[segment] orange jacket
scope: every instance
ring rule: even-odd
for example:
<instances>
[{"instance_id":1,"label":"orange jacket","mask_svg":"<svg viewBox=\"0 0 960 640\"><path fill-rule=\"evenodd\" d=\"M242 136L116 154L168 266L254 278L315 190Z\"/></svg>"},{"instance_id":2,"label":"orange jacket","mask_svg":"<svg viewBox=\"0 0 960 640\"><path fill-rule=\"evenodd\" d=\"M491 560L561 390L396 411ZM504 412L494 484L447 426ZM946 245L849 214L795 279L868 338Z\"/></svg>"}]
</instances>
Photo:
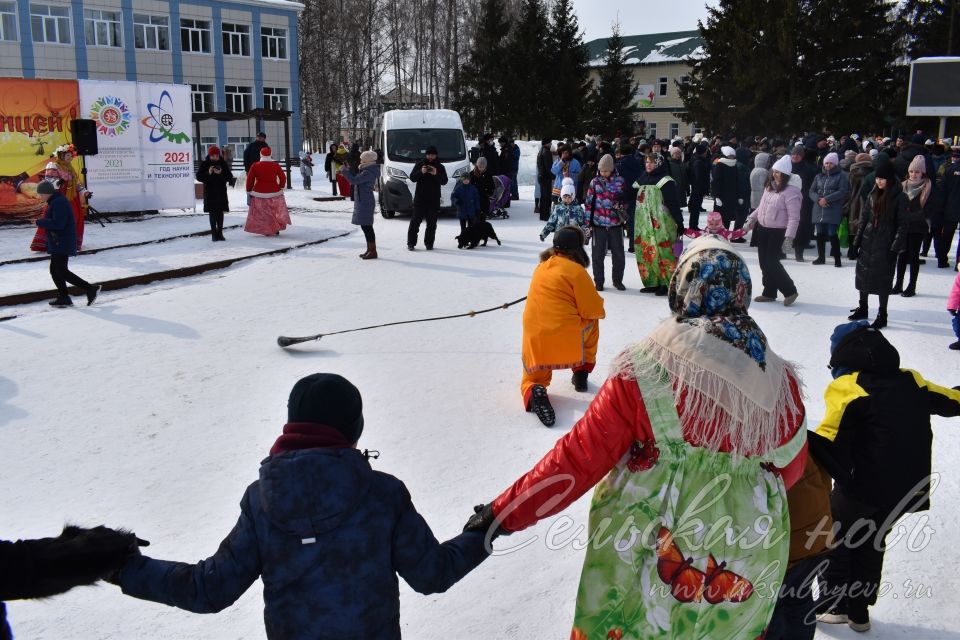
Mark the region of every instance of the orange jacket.
<instances>
[{"instance_id":1,"label":"orange jacket","mask_svg":"<svg viewBox=\"0 0 960 640\"><path fill-rule=\"evenodd\" d=\"M523 316L522 359L526 371L570 368L584 363L584 338L587 327L605 316L603 299L597 294L593 281L583 266L563 256L553 256L537 265L532 278Z\"/></svg>"}]
</instances>

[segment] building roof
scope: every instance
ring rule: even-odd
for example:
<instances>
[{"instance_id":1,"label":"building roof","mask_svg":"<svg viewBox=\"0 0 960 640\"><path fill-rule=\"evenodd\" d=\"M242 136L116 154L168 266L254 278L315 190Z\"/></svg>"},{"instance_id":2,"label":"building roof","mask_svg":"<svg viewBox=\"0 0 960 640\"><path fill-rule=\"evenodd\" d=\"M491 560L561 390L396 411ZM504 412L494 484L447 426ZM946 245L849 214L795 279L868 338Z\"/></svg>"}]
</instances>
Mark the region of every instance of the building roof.
<instances>
[{"instance_id":1,"label":"building roof","mask_svg":"<svg viewBox=\"0 0 960 640\"><path fill-rule=\"evenodd\" d=\"M292 0L233 0L234 3L241 4L265 6L281 9L294 10L301 12L305 9L304 3Z\"/></svg>"},{"instance_id":2,"label":"building roof","mask_svg":"<svg viewBox=\"0 0 960 640\"><path fill-rule=\"evenodd\" d=\"M635 65L673 63L704 57L703 40L698 30L689 31L626 36L622 36L625 64ZM586 43L589 66L595 67L604 65L604 56L609 38L601 38Z\"/></svg>"}]
</instances>

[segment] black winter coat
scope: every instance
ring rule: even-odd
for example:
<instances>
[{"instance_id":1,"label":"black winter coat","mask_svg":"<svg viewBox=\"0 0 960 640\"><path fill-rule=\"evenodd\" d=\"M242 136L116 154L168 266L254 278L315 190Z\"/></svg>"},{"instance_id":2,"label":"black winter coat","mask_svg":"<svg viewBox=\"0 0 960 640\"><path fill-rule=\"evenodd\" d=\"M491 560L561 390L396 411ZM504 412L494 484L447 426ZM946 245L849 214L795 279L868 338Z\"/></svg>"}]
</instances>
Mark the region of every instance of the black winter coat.
<instances>
[{"instance_id":1,"label":"black winter coat","mask_svg":"<svg viewBox=\"0 0 960 640\"><path fill-rule=\"evenodd\" d=\"M214 161L209 156L200 164L196 177L198 181L204 184L204 211L217 213L229 211L229 204L227 192L227 185L233 186L236 181L228 165L221 157ZM220 173L211 173L210 168L219 167Z\"/></svg>"},{"instance_id":2,"label":"black winter coat","mask_svg":"<svg viewBox=\"0 0 960 640\"><path fill-rule=\"evenodd\" d=\"M887 186L892 190L887 211L874 223L873 205L878 193L877 188L869 195L861 214L854 245L859 251L855 273L855 285L858 292L870 294L889 294L894 276L897 254L905 249L908 226L907 209L907 198L898 182L890 181Z\"/></svg>"},{"instance_id":3,"label":"black winter coat","mask_svg":"<svg viewBox=\"0 0 960 640\"><path fill-rule=\"evenodd\" d=\"M537 170L537 180L544 182L548 181L552 184L554 177L551 170L554 160L553 155L549 147L543 146L538 153L536 162Z\"/></svg>"},{"instance_id":4,"label":"black winter coat","mask_svg":"<svg viewBox=\"0 0 960 640\"><path fill-rule=\"evenodd\" d=\"M809 199L809 191L818 172L817 166L805 161L798 163L792 163L792 173L800 176L801 182L801 193L802 197L801 208L801 221L805 220L810 221L812 213L813 201Z\"/></svg>"},{"instance_id":5,"label":"black winter coat","mask_svg":"<svg viewBox=\"0 0 960 640\"><path fill-rule=\"evenodd\" d=\"M581 171L577 174L576 185L577 200L581 203L585 203L589 186L592 181L598 174L598 165L594 162L587 162L582 165Z\"/></svg>"},{"instance_id":6,"label":"black winter coat","mask_svg":"<svg viewBox=\"0 0 960 640\"><path fill-rule=\"evenodd\" d=\"M690 187L691 197L697 197L704 196L709 193L710 187L710 158L697 156L691 161L690 170Z\"/></svg>"},{"instance_id":7,"label":"black winter coat","mask_svg":"<svg viewBox=\"0 0 960 640\"><path fill-rule=\"evenodd\" d=\"M679 188L675 180L668 180L660 189L663 202L677 226L678 232L678 238L682 238L685 228L681 210L682 206L680 195ZM671 177L668 171L666 161L650 173L645 173L635 182L640 186L651 185L655 185L665 177Z\"/></svg>"},{"instance_id":8,"label":"black winter coat","mask_svg":"<svg viewBox=\"0 0 960 640\"><path fill-rule=\"evenodd\" d=\"M926 234L929 230L929 210L935 201L936 194L931 192L925 204L921 204L921 192L918 192L912 199L904 192L907 197L907 203L906 214L909 234Z\"/></svg>"},{"instance_id":9,"label":"black winter coat","mask_svg":"<svg viewBox=\"0 0 960 640\"><path fill-rule=\"evenodd\" d=\"M620 158L616 165L617 174L621 176L624 180L624 197L628 204L628 209L634 209L638 191L633 184L645 174L644 162L635 155L631 154Z\"/></svg>"},{"instance_id":10,"label":"black winter coat","mask_svg":"<svg viewBox=\"0 0 960 640\"><path fill-rule=\"evenodd\" d=\"M260 160L260 150L269 145L264 141L255 140L248 144L244 150L243 157L243 162L245 171L249 172L252 165Z\"/></svg>"},{"instance_id":11,"label":"black winter coat","mask_svg":"<svg viewBox=\"0 0 960 640\"><path fill-rule=\"evenodd\" d=\"M490 200L494 194L495 188L494 180L492 175L488 170L481 173L475 168L471 173L471 182L476 187L479 203L479 210L482 216L487 216L490 212ZM547 196L549 199L550 195L548 192Z\"/></svg>"},{"instance_id":12,"label":"black winter coat","mask_svg":"<svg viewBox=\"0 0 960 640\"><path fill-rule=\"evenodd\" d=\"M715 203L714 210L722 213L725 219L734 220L738 209L738 186L739 178L735 161L729 162L733 159L720 159L714 163L711 172L711 195L720 203Z\"/></svg>"},{"instance_id":13,"label":"black winter coat","mask_svg":"<svg viewBox=\"0 0 960 640\"><path fill-rule=\"evenodd\" d=\"M939 196L938 200L941 204L940 209L943 221L949 223L955 223L960 222L960 162L953 162L945 167L943 175L939 183Z\"/></svg>"},{"instance_id":14,"label":"black winter coat","mask_svg":"<svg viewBox=\"0 0 960 640\"><path fill-rule=\"evenodd\" d=\"M429 162L425 159L417 162L411 171L410 180L417 184L413 201L414 205L439 208L441 204L441 186L447 183L448 179L445 167L437 160ZM435 174L422 172L423 166L433 166L436 170Z\"/></svg>"},{"instance_id":15,"label":"black winter coat","mask_svg":"<svg viewBox=\"0 0 960 640\"><path fill-rule=\"evenodd\" d=\"M502 171L500 165L500 159L496 149L491 143L485 143L482 148L481 156L487 159L487 167L486 172L491 176L502 175Z\"/></svg>"}]
</instances>

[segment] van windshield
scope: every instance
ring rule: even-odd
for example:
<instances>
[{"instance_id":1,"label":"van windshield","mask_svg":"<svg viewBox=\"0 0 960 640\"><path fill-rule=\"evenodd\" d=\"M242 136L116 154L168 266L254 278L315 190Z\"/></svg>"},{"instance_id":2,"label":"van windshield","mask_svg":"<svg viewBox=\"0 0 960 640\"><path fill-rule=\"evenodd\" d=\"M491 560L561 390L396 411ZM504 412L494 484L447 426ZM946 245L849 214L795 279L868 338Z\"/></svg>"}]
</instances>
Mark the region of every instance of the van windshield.
<instances>
[{"instance_id":1,"label":"van windshield","mask_svg":"<svg viewBox=\"0 0 960 640\"><path fill-rule=\"evenodd\" d=\"M396 129L387 131L386 142L388 158L392 161L399 162L414 163L424 158L427 147L432 145L437 148L439 162L452 162L466 159L466 152L463 131L455 129Z\"/></svg>"}]
</instances>

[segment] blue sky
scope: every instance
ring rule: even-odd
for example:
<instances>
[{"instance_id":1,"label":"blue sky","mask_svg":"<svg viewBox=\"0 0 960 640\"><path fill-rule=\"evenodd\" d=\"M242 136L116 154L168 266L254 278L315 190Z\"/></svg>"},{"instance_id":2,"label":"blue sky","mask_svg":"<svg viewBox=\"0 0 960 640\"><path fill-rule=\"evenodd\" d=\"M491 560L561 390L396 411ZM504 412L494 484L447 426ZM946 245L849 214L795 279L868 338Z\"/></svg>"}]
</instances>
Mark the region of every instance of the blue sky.
<instances>
[{"instance_id":1,"label":"blue sky","mask_svg":"<svg viewBox=\"0 0 960 640\"><path fill-rule=\"evenodd\" d=\"M706 0L573 0L581 29L584 33L584 41L588 42L595 39L609 37L613 21L619 19L622 35L628 35L693 30L697 28L697 20L706 18ZM710 4L715 6L716 2L711 0Z\"/></svg>"}]
</instances>

